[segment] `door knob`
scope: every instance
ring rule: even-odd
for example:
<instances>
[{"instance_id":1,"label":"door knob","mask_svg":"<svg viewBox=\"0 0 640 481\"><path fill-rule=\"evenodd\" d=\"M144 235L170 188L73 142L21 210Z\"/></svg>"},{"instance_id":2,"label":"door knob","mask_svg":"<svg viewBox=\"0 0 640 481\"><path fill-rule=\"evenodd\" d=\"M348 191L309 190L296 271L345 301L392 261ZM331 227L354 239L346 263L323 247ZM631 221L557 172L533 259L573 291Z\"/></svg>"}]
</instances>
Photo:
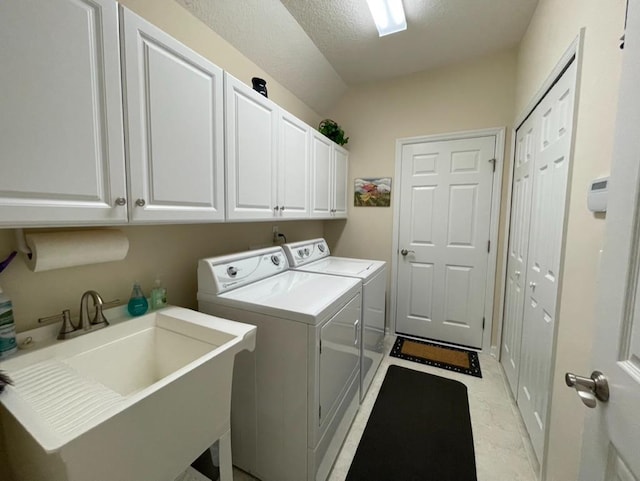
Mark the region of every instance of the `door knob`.
<instances>
[{"instance_id":1,"label":"door knob","mask_svg":"<svg viewBox=\"0 0 640 481\"><path fill-rule=\"evenodd\" d=\"M580 376L570 373L565 373L565 381L567 386L575 388L582 402L589 408L595 408L598 400L606 403L609 399L609 388L607 379L601 371L593 371L590 378Z\"/></svg>"},{"instance_id":2,"label":"door knob","mask_svg":"<svg viewBox=\"0 0 640 481\"><path fill-rule=\"evenodd\" d=\"M122 206L126 205L126 198L122 197L119 197L115 199L115 204L118 206Z\"/></svg>"},{"instance_id":3,"label":"door knob","mask_svg":"<svg viewBox=\"0 0 640 481\"><path fill-rule=\"evenodd\" d=\"M412 250L402 249L400 252L402 256L406 256L408 253L412 253L415 254L415 251Z\"/></svg>"},{"instance_id":4,"label":"door knob","mask_svg":"<svg viewBox=\"0 0 640 481\"><path fill-rule=\"evenodd\" d=\"M144 199L140 198L135 201L136 206L143 207L146 203Z\"/></svg>"}]
</instances>

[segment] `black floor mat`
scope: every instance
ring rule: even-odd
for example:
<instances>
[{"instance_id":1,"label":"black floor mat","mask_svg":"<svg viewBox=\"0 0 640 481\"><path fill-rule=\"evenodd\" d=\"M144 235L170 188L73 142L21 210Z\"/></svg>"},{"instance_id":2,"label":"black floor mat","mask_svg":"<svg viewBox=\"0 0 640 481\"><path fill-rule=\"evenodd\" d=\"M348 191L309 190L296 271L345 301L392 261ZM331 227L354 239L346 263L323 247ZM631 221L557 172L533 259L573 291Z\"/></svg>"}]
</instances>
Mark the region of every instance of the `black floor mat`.
<instances>
[{"instance_id":1,"label":"black floor mat","mask_svg":"<svg viewBox=\"0 0 640 481\"><path fill-rule=\"evenodd\" d=\"M348 481L477 481L472 431L466 386L460 382L396 366L390 366L387 372L346 479Z\"/></svg>"}]
</instances>

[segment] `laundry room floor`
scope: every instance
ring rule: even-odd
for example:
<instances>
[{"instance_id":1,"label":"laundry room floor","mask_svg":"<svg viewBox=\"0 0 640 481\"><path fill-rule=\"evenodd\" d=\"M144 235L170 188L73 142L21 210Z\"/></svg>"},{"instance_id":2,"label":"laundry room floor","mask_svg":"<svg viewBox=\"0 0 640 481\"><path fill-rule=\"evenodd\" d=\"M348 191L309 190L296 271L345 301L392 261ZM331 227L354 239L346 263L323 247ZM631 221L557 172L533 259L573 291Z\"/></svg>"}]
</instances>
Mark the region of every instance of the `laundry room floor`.
<instances>
[{"instance_id":1,"label":"laundry room floor","mask_svg":"<svg viewBox=\"0 0 640 481\"><path fill-rule=\"evenodd\" d=\"M395 358L388 355L395 339L393 335L385 340L386 354L378 371L354 421L327 481L344 481L388 367L393 364L463 382L468 388L469 401L475 450L478 481L535 481L536 477L533 466L537 464L516 407L510 395L499 363L491 355L479 354L483 378L478 378L433 367ZM234 468L234 481L253 481L254 478Z\"/></svg>"}]
</instances>

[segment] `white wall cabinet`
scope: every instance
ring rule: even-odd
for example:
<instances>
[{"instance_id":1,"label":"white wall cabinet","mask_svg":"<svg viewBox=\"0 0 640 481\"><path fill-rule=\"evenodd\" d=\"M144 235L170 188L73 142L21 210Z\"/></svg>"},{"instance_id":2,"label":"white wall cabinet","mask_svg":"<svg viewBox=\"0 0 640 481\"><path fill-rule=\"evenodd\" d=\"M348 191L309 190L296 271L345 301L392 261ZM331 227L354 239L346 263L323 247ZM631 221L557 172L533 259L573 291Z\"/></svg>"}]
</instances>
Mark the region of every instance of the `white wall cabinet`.
<instances>
[{"instance_id":1,"label":"white wall cabinet","mask_svg":"<svg viewBox=\"0 0 640 481\"><path fill-rule=\"evenodd\" d=\"M223 221L224 217L224 189L223 70L129 10L121 7L125 105L129 182L129 220L135 223Z\"/></svg>"},{"instance_id":2,"label":"white wall cabinet","mask_svg":"<svg viewBox=\"0 0 640 481\"><path fill-rule=\"evenodd\" d=\"M225 73L226 131L226 171L227 193L227 218L233 220L271 219L277 216L278 210L276 195L277 183L276 171L277 167L277 137L278 109L277 105L254 91L238 80Z\"/></svg>"},{"instance_id":3,"label":"white wall cabinet","mask_svg":"<svg viewBox=\"0 0 640 481\"><path fill-rule=\"evenodd\" d=\"M0 16L0 81L3 90L0 98L0 161L2 168L0 179L0 225L70 225L123 223L127 221L125 170L121 94L117 4L111 0L22 0L3 3Z\"/></svg>"},{"instance_id":4,"label":"white wall cabinet","mask_svg":"<svg viewBox=\"0 0 640 481\"><path fill-rule=\"evenodd\" d=\"M308 188L309 182L309 132L311 128L229 74L225 74L226 116L226 144L227 218L231 220L256 220L286 218L307 218L309 210Z\"/></svg>"},{"instance_id":5,"label":"white wall cabinet","mask_svg":"<svg viewBox=\"0 0 640 481\"><path fill-rule=\"evenodd\" d=\"M25 0L4 5L0 19L0 50L0 84L5 95L0 96L0 162L0 226L47 226L203 222L347 217L347 152L284 110L170 36L121 6L119 31L118 6L114 0Z\"/></svg>"},{"instance_id":6,"label":"white wall cabinet","mask_svg":"<svg viewBox=\"0 0 640 481\"><path fill-rule=\"evenodd\" d=\"M311 218L347 218L347 184L348 162L348 152L318 132L313 130L311 144Z\"/></svg>"},{"instance_id":7,"label":"white wall cabinet","mask_svg":"<svg viewBox=\"0 0 640 481\"><path fill-rule=\"evenodd\" d=\"M278 150L279 154L278 173L278 203L280 217L291 219L303 219L309 217L310 195L310 151L311 127L284 110L280 108L279 121L279 141Z\"/></svg>"}]
</instances>

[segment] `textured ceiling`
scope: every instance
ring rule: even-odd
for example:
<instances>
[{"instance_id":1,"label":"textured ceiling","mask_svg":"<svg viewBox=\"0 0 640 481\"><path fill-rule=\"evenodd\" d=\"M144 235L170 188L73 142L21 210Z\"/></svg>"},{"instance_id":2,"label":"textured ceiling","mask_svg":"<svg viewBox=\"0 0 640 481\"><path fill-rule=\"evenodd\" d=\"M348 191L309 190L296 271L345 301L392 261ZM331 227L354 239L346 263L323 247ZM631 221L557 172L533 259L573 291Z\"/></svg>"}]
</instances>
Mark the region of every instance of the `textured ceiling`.
<instances>
[{"instance_id":1,"label":"textured ceiling","mask_svg":"<svg viewBox=\"0 0 640 481\"><path fill-rule=\"evenodd\" d=\"M408 26L407 31L379 38L365 0L176 0L184 6L321 115L342 95L348 86L415 73L515 46L523 36L538 0L403 0Z\"/></svg>"}]
</instances>

